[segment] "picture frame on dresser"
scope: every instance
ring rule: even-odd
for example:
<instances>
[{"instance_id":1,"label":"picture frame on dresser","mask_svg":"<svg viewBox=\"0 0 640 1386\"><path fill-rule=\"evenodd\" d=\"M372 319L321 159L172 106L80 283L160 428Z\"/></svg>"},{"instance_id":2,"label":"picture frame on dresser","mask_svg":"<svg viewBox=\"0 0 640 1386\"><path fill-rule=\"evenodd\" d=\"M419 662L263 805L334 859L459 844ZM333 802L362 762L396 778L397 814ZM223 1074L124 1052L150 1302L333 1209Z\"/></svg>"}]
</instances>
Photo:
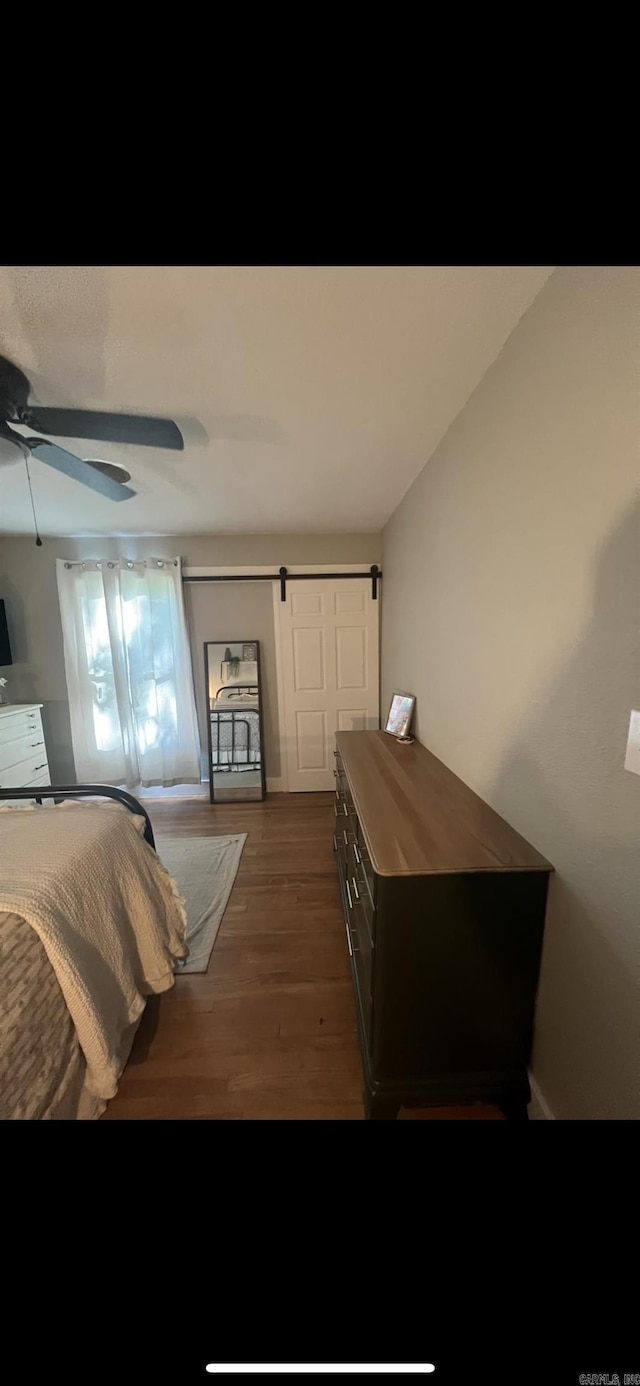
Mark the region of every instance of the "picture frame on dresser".
<instances>
[{"instance_id":1,"label":"picture frame on dresser","mask_svg":"<svg viewBox=\"0 0 640 1386\"><path fill-rule=\"evenodd\" d=\"M402 692L393 692L384 732L404 740L408 739L415 710L416 696Z\"/></svg>"}]
</instances>

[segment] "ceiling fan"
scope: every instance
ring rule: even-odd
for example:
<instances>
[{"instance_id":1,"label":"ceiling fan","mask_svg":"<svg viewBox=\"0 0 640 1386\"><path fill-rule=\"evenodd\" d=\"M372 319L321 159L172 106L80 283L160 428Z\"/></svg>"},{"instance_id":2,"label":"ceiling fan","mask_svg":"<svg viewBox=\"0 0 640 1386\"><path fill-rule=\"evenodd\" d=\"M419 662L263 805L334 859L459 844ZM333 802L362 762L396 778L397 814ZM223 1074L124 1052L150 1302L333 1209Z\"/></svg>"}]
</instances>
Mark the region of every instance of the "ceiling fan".
<instances>
[{"instance_id":1,"label":"ceiling fan","mask_svg":"<svg viewBox=\"0 0 640 1386\"><path fill-rule=\"evenodd\" d=\"M173 420L153 417L30 405L28 401L31 390L30 382L21 370L8 360L0 356L0 464L16 461L31 454L41 461L114 501L121 501L133 497L137 493L122 482L130 480L128 472L122 470L122 480L115 479L120 469L115 464L80 458L47 438L39 436L25 436L10 426L17 424L51 435L180 450L184 448L183 436Z\"/></svg>"}]
</instances>

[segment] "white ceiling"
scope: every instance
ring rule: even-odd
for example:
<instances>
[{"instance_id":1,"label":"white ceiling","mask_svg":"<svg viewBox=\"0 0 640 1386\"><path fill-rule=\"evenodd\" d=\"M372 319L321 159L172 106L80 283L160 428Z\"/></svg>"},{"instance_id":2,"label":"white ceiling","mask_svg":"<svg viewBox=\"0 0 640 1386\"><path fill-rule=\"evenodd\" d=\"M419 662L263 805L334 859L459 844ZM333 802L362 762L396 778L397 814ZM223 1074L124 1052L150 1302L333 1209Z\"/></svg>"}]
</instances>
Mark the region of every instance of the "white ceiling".
<instances>
[{"instance_id":1,"label":"white ceiling","mask_svg":"<svg viewBox=\"0 0 640 1386\"><path fill-rule=\"evenodd\" d=\"M184 453L64 440L60 442L81 455L122 462L131 473L136 498L116 505L33 459L30 465L37 513L43 534L298 532L380 530L551 273L551 267L364 267L0 267L0 351L27 372L39 403L156 414L176 418L186 439ZM0 469L0 533L33 533L24 463Z\"/></svg>"}]
</instances>

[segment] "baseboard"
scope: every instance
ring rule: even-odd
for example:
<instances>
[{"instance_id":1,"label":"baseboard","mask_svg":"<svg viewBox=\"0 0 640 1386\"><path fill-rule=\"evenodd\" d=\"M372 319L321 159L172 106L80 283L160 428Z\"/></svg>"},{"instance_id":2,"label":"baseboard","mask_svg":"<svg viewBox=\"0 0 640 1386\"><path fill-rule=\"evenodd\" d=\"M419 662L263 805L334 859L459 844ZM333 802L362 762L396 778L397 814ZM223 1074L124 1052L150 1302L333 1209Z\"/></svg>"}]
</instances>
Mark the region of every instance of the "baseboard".
<instances>
[{"instance_id":1,"label":"baseboard","mask_svg":"<svg viewBox=\"0 0 640 1386\"><path fill-rule=\"evenodd\" d=\"M556 1119L554 1114L548 1104L533 1074L529 1072L529 1079L531 1090L531 1101L528 1108L529 1120L552 1120Z\"/></svg>"},{"instance_id":2,"label":"baseboard","mask_svg":"<svg viewBox=\"0 0 640 1386\"><path fill-rule=\"evenodd\" d=\"M159 801L193 799L203 799L208 793L208 782L199 784L183 785L168 787L155 787L148 789L143 788L131 791L138 800L152 804Z\"/></svg>"},{"instance_id":3,"label":"baseboard","mask_svg":"<svg viewBox=\"0 0 640 1386\"><path fill-rule=\"evenodd\" d=\"M280 775L271 780L267 774L267 794L284 794L287 789L287 783ZM209 780L201 780L201 787L194 783L193 794L183 794L182 798L192 798L190 797L205 798L209 793ZM165 792L165 798L176 797L178 796L171 796Z\"/></svg>"},{"instance_id":4,"label":"baseboard","mask_svg":"<svg viewBox=\"0 0 640 1386\"><path fill-rule=\"evenodd\" d=\"M199 788L196 784L185 793L184 788L180 786L182 793L179 795L174 792L166 790L147 797L159 799L161 797L168 798L172 797L176 798L181 797L196 797L201 798L208 797L209 791L209 780L202 780ZM287 787L284 778L280 777L266 778L266 788L268 793L275 793L286 792ZM137 797L144 797L142 794Z\"/></svg>"}]
</instances>

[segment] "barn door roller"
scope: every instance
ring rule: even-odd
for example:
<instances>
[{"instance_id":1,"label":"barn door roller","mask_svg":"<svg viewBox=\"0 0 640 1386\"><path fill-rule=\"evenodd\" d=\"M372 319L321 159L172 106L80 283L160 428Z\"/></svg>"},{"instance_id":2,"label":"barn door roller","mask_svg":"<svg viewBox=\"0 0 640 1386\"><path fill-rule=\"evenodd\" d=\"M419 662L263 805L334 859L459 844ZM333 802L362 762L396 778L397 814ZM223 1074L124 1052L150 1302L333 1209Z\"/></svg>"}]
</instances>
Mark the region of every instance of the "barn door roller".
<instances>
[{"instance_id":1,"label":"barn door roller","mask_svg":"<svg viewBox=\"0 0 640 1386\"><path fill-rule=\"evenodd\" d=\"M337 579L341 580L366 577L370 575L372 582L372 600L377 601L378 582L382 575L378 565L374 564L370 568L369 573L329 573L307 574L289 574L286 566L281 566L279 570L281 601L286 602L287 593L286 588L287 581L298 580L308 580Z\"/></svg>"}]
</instances>

